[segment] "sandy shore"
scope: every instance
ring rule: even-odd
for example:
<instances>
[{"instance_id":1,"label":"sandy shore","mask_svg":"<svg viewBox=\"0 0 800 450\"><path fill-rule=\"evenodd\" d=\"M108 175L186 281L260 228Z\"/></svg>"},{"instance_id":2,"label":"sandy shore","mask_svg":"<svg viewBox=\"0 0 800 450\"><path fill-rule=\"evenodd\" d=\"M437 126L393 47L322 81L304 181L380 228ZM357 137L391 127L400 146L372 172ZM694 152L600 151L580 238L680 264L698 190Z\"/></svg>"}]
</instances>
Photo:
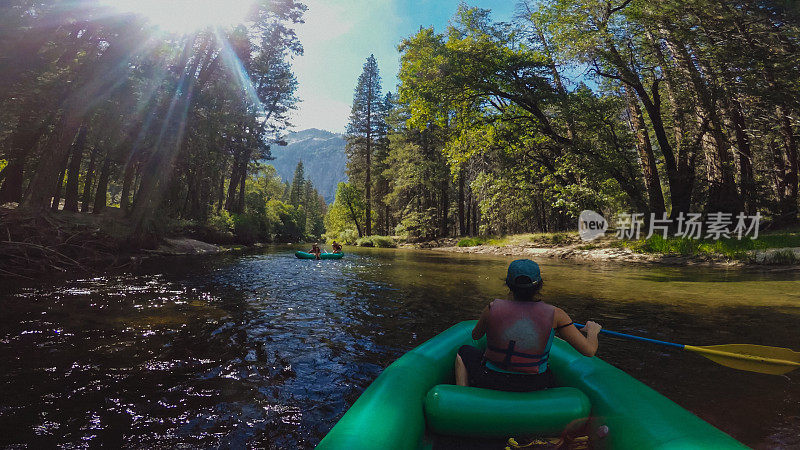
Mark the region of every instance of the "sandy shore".
<instances>
[{"instance_id":1,"label":"sandy shore","mask_svg":"<svg viewBox=\"0 0 800 450\"><path fill-rule=\"evenodd\" d=\"M483 254L526 257L533 259L538 258L550 258L568 260L630 264L646 264L672 266L713 266L726 267L769 266L774 267L778 265L774 261L775 254L781 252L792 252L800 261L800 248L781 248L753 251L749 261L732 259L722 256L687 256L638 253L624 247L613 246L607 241L601 241L593 243L575 243L547 246L531 244L498 246L494 245L483 245L471 247L457 247L454 242L440 241L415 245L419 248L427 248L434 251L458 253ZM784 265L784 267L798 268L798 265Z\"/></svg>"}]
</instances>

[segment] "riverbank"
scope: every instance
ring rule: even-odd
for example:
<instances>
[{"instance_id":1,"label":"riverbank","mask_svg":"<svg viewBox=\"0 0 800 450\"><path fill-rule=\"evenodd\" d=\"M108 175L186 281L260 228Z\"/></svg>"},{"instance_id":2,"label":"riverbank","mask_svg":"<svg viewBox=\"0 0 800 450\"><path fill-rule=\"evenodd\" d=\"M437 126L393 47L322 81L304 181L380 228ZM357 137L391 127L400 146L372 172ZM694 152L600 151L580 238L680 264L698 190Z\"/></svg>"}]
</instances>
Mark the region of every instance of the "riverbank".
<instances>
[{"instance_id":1,"label":"riverbank","mask_svg":"<svg viewBox=\"0 0 800 450\"><path fill-rule=\"evenodd\" d=\"M645 239L626 241L607 236L588 242L582 241L576 232L544 233L515 235L503 237L485 238L445 239L414 244L404 244L410 247L431 249L435 251L459 253L486 254L535 258L553 258L566 260L676 266L709 266L732 267L755 266L786 267L796 268L800 263L800 233L792 229L766 234L754 241L746 240L697 241L656 237Z\"/></svg>"},{"instance_id":2,"label":"riverbank","mask_svg":"<svg viewBox=\"0 0 800 450\"><path fill-rule=\"evenodd\" d=\"M227 252L238 252L261 248L266 244L239 245L231 242L216 242L208 237L211 233L206 230L177 226L166 222L162 224L163 229L137 242L131 241L131 225L116 208L109 208L101 214L84 214L62 211L33 214L16 209L14 205L3 205L0 209L0 278L19 279L32 279L47 275L70 274L88 274L113 270L128 269L152 258L179 256L205 255Z\"/></svg>"}]
</instances>

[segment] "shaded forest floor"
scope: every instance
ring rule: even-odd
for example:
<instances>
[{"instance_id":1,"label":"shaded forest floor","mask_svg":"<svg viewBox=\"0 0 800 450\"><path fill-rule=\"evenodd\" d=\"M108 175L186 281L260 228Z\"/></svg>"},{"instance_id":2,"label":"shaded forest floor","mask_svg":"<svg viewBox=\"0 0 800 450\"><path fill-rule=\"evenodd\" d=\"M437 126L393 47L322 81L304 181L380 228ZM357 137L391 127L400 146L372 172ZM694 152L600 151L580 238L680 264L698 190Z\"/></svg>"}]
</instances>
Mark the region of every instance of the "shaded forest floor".
<instances>
[{"instance_id":1,"label":"shaded forest floor","mask_svg":"<svg viewBox=\"0 0 800 450\"><path fill-rule=\"evenodd\" d=\"M654 237L636 240L617 240L612 234L589 242L582 241L576 232L543 233L514 235L502 237L480 237L434 241L416 245L421 248L430 248L440 251L460 253L488 254L536 258L540 257L591 261L684 266L693 265L724 266L745 266L749 265L797 267L800 263L800 229L786 229L762 234L757 240L722 239L717 241Z\"/></svg>"}]
</instances>

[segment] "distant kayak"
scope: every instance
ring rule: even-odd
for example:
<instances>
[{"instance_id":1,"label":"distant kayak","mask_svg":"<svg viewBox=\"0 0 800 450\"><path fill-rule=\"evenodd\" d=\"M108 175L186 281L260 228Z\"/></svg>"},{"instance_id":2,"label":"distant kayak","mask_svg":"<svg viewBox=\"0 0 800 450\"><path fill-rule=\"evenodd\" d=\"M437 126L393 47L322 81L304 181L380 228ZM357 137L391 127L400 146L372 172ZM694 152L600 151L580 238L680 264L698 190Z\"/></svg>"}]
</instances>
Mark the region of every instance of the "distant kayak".
<instances>
[{"instance_id":1,"label":"distant kayak","mask_svg":"<svg viewBox=\"0 0 800 450\"><path fill-rule=\"evenodd\" d=\"M341 252L337 253L320 253L320 259L341 259L345 255ZM300 251L296 251L295 256L299 259L316 259L315 255L311 253Z\"/></svg>"}]
</instances>

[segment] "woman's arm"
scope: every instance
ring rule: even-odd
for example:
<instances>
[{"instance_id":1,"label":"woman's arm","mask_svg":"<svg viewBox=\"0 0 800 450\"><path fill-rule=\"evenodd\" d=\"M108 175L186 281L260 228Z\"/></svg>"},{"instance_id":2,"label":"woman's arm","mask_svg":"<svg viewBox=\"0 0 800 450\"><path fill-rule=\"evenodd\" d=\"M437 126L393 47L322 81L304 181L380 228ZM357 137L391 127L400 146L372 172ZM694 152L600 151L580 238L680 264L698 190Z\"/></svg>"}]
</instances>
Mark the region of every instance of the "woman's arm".
<instances>
[{"instance_id":1,"label":"woman's arm","mask_svg":"<svg viewBox=\"0 0 800 450\"><path fill-rule=\"evenodd\" d=\"M572 321L566 312L556 307L554 320L558 335L585 356L593 357L599 347L598 335L602 327L594 321L587 321L584 331L587 333L585 337L572 323Z\"/></svg>"},{"instance_id":2,"label":"woman's arm","mask_svg":"<svg viewBox=\"0 0 800 450\"><path fill-rule=\"evenodd\" d=\"M482 312L480 317L478 321L472 332L472 336L473 340L477 340L484 336L486 332L486 325L488 321L489 310L490 306L487 305Z\"/></svg>"}]
</instances>

